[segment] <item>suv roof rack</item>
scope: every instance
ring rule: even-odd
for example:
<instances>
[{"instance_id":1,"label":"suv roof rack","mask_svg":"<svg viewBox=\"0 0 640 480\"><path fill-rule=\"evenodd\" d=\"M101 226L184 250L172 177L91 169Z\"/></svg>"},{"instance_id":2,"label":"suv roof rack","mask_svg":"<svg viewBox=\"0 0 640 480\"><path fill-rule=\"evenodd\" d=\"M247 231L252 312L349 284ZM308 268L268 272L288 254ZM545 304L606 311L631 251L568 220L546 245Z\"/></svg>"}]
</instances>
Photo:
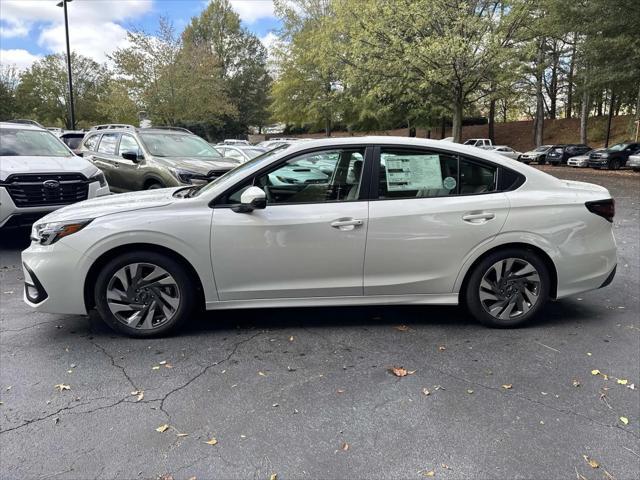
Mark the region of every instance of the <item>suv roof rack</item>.
<instances>
[{"instance_id":1,"label":"suv roof rack","mask_svg":"<svg viewBox=\"0 0 640 480\"><path fill-rule=\"evenodd\" d=\"M135 126L127 124L100 124L102 125L98 125L91 127L91 130L97 130L116 129L130 129L132 130L136 128Z\"/></svg>"},{"instance_id":2,"label":"suv roof rack","mask_svg":"<svg viewBox=\"0 0 640 480\"><path fill-rule=\"evenodd\" d=\"M41 124L36 121L28 119L13 119L5 121L8 123L21 124L23 124L30 125L39 127L44 129L45 128Z\"/></svg>"},{"instance_id":3,"label":"suv roof rack","mask_svg":"<svg viewBox=\"0 0 640 480\"><path fill-rule=\"evenodd\" d=\"M188 134L192 134L194 133L187 129L182 127L168 126L153 126L149 127L146 127L143 129L154 130L152 129L171 130L180 131L190 133Z\"/></svg>"}]
</instances>

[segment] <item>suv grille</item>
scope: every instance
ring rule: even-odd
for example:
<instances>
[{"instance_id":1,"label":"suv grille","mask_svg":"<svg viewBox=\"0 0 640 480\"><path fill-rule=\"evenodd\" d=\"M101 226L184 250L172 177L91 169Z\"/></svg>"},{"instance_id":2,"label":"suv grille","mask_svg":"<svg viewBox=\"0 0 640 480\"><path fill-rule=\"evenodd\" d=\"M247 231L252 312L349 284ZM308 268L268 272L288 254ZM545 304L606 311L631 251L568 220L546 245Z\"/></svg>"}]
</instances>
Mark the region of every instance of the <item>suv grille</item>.
<instances>
[{"instance_id":1,"label":"suv grille","mask_svg":"<svg viewBox=\"0 0 640 480\"><path fill-rule=\"evenodd\" d=\"M54 205L65 205L87 199L88 193L88 180L81 174L21 174L9 176L3 184L17 207L28 207Z\"/></svg>"}]
</instances>

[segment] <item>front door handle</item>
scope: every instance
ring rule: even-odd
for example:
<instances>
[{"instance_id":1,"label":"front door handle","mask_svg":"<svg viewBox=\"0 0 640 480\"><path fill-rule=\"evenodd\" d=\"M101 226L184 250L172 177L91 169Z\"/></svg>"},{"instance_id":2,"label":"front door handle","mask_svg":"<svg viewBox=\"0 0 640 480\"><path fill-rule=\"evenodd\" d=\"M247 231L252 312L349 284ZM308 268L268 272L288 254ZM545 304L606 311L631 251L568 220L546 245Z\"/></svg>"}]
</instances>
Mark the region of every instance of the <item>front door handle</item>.
<instances>
[{"instance_id":1,"label":"front door handle","mask_svg":"<svg viewBox=\"0 0 640 480\"><path fill-rule=\"evenodd\" d=\"M491 212L480 212L476 213L469 213L462 216L463 220L469 223L483 223L487 221L495 218L495 214Z\"/></svg>"},{"instance_id":2,"label":"front door handle","mask_svg":"<svg viewBox=\"0 0 640 480\"><path fill-rule=\"evenodd\" d=\"M344 231L348 230L352 230L358 226L362 226L364 222L360 219L348 218L343 218L335 220L331 223L331 227L339 229Z\"/></svg>"}]
</instances>

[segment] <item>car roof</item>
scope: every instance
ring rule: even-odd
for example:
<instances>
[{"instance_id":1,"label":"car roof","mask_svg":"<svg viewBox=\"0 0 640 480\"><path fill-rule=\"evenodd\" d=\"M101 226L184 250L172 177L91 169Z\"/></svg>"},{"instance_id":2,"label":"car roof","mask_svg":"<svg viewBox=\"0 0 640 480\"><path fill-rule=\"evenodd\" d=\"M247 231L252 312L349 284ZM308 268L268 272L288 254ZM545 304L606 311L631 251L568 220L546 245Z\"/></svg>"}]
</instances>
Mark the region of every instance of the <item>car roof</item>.
<instances>
[{"instance_id":1,"label":"car roof","mask_svg":"<svg viewBox=\"0 0 640 480\"><path fill-rule=\"evenodd\" d=\"M0 122L0 128L22 129L24 130L47 131L49 131L45 129L32 124L21 123L7 122Z\"/></svg>"}]
</instances>

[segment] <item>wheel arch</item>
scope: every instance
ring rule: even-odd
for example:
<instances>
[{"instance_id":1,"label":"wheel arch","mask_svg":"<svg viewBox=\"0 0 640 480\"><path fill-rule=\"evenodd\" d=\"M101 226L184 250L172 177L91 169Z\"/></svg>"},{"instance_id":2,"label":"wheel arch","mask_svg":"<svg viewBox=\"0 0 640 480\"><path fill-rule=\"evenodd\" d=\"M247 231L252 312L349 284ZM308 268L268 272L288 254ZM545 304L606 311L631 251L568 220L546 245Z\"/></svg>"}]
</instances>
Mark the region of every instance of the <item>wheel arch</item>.
<instances>
[{"instance_id":1,"label":"wheel arch","mask_svg":"<svg viewBox=\"0 0 640 480\"><path fill-rule=\"evenodd\" d=\"M101 254L93 263L89 269L85 279L83 290L85 308L88 312L95 307L95 301L92 287L94 286L100 271L109 261L121 254L133 251L148 251L166 255L179 262L186 270L195 283L197 292L196 297L199 306L204 308L205 304L204 290L202 281L196 270L186 258L174 250L163 246L149 243L134 243L117 246Z\"/></svg>"},{"instance_id":2,"label":"wheel arch","mask_svg":"<svg viewBox=\"0 0 640 480\"><path fill-rule=\"evenodd\" d=\"M144 177L143 184L143 189L147 189L150 185L155 183L167 187L166 182L160 176L153 174L148 174Z\"/></svg>"},{"instance_id":3,"label":"wheel arch","mask_svg":"<svg viewBox=\"0 0 640 480\"><path fill-rule=\"evenodd\" d=\"M489 255L498 251L511 248L518 248L528 250L538 255L545 264L550 275L551 283L549 293L550 297L554 299L557 297L558 277L556 266L549 254L539 247L534 245L522 242L510 242L498 245L484 252L477 257L466 270L459 290L460 294L466 291L467 284L472 273L476 266Z\"/></svg>"}]
</instances>

